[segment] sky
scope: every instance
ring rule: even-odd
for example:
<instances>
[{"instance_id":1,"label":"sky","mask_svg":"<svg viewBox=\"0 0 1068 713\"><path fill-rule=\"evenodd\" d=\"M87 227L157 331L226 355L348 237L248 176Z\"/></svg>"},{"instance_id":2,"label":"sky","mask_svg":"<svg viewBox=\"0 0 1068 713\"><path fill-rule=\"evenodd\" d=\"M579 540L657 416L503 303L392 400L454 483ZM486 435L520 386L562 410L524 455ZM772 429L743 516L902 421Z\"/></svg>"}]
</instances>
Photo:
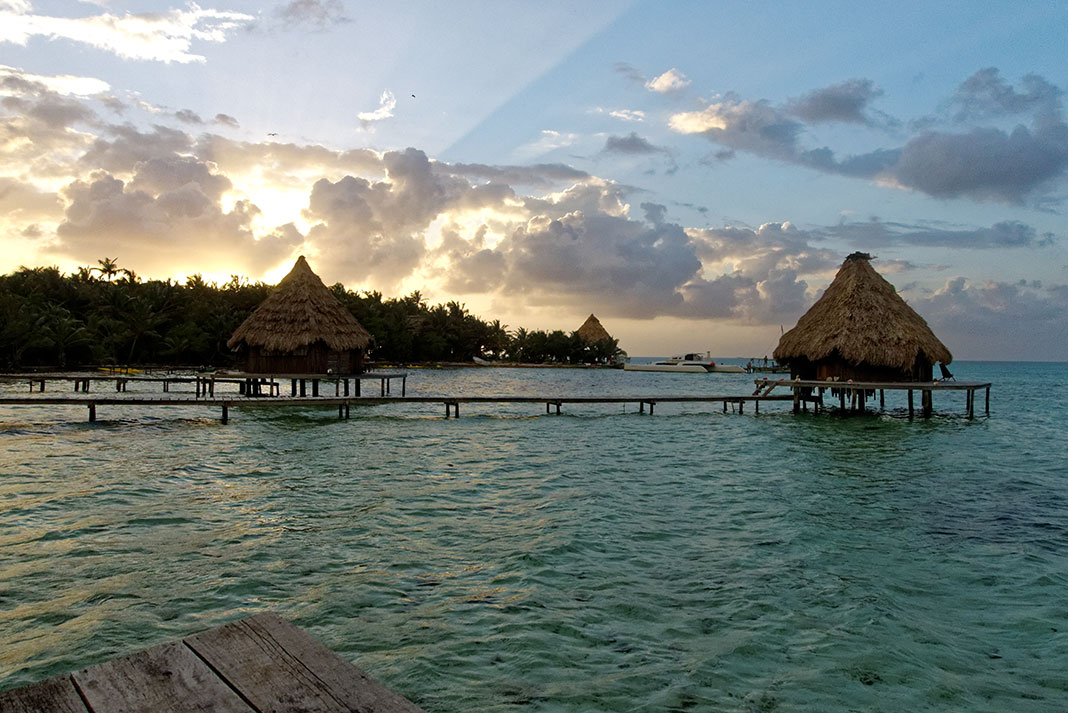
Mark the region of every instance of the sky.
<instances>
[{"instance_id":1,"label":"sky","mask_svg":"<svg viewBox=\"0 0 1068 713\"><path fill-rule=\"evenodd\" d=\"M279 280L302 253L326 283L402 297L417 289L432 304L456 300L480 317L516 328L576 330L591 312L632 356L709 350L716 356L764 356L819 296L848 254L862 250L959 359L1068 360L1068 122L1066 118L1068 2L726 2L435 0L389 3L334 0L158 2L0 0L0 273L52 264L69 273L109 256L144 279Z\"/></svg>"}]
</instances>

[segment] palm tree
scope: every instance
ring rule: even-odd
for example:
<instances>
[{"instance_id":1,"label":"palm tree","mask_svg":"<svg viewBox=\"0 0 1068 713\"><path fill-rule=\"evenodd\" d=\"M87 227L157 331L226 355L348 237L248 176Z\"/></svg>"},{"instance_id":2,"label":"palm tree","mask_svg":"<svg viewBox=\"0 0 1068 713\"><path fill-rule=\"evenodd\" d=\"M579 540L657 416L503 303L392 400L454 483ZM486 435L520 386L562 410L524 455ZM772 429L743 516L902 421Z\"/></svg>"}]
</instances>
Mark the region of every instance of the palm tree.
<instances>
[{"instance_id":1,"label":"palm tree","mask_svg":"<svg viewBox=\"0 0 1068 713\"><path fill-rule=\"evenodd\" d=\"M100 268L94 268L102 274L110 282L115 275L119 272L119 268L117 266L117 258L110 258L106 257L98 261Z\"/></svg>"}]
</instances>

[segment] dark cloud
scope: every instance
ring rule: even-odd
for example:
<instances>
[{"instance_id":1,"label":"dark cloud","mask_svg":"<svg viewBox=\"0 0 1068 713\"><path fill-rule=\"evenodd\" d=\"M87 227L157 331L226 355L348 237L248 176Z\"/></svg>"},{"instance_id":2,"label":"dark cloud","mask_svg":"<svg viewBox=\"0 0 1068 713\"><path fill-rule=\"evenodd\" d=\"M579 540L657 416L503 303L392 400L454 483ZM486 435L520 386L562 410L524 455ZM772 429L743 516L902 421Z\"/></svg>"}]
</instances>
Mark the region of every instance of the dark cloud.
<instances>
[{"instance_id":1,"label":"dark cloud","mask_svg":"<svg viewBox=\"0 0 1068 713\"><path fill-rule=\"evenodd\" d=\"M883 94L870 79L852 79L821 89L815 90L792 100L787 103L787 111L809 123L838 122L854 123L872 125L873 121L866 113L872 100Z\"/></svg>"},{"instance_id":2,"label":"dark cloud","mask_svg":"<svg viewBox=\"0 0 1068 713\"><path fill-rule=\"evenodd\" d=\"M614 71L631 81L642 85L646 85L647 77L636 68L625 62L617 62L613 67Z\"/></svg>"},{"instance_id":3,"label":"dark cloud","mask_svg":"<svg viewBox=\"0 0 1068 713\"><path fill-rule=\"evenodd\" d=\"M184 123L199 125L204 123L202 118L196 113L187 109L183 109L175 112L175 118Z\"/></svg>"},{"instance_id":4,"label":"dark cloud","mask_svg":"<svg viewBox=\"0 0 1068 713\"><path fill-rule=\"evenodd\" d=\"M194 142L190 136L182 131L162 126L154 126L150 132L144 132L131 125L110 125L105 132L113 138L97 137L79 160L82 165L91 170L102 169L113 174L131 173L139 163L156 158L188 153L192 147Z\"/></svg>"},{"instance_id":5,"label":"dark cloud","mask_svg":"<svg viewBox=\"0 0 1068 713\"><path fill-rule=\"evenodd\" d=\"M1038 234L1033 227L1018 221L1003 221L988 227L961 229L950 229L883 221L873 219L866 222L844 223L819 231L825 235L855 247L866 249L897 245L912 245L922 247L944 247L974 249L1047 248L1054 243L1054 236L1050 233Z\"/></svg>"},{"instance_id":6,"label":"dark cloud","mask_svg":"<svg viewBox=\"0 0 1068 713\"><path fill-rule=\"evenodd\" d=\"M275 16L288 26L299 25L309 26L321 30L340 24L347 23L351 21L346 15L343 3L338 0L292 0L275 10Z\"/></svg>"},{"instance_id":7,"label":"dark cloud","mask_svg":"<svg viewBox=\"0 0 1068 713\"><path fill-rule=\"evenodd\" d=\"M983 355L987 358L1018 358L1025 354L1027 359L1060 360L1064 359L1065 316L1068 312L1068 285L1047 285L1040 282L973 282L961 276L950 280L939 290L908 295L909 304L921 314L955 356Z\"/></svg>"},{"instance_id":8,"label":"dark cloud","mask_svg":"<svg viewBox=\"0 0 1068 713\"><path fill-rule=\"evenodd\" d=\"M233 128L239 128L239 122L233 117L229 115L221 113L217 113L214 118L215 123Z\"/></svg>"},{"instance_id":9,"label":"dark cloud","mask_svg":"<svg viewBox=\"0 0 1068 713\"><path fill-rule=\"evenodd\" d=\"M903 148L896 164L890 168L890 175L901 184L939 198L967 197L979 200L1018 204L1056 178L1063 177L1068 167L1068 126L1064 123L1034 131L1020 125L1010 133L991 128L977 128L962 134L926 132L910 140Z\"/></svg>"},{"instance_id":10,"label":"dark cloud","mask_svg":"<svg viewBox=\"0 0 1068 713\"><path fill-rule=\"evenodd\" d=\"M965 82L954 101L963 108L959 116L969 119L1033 111L1032 126L1018 126L1010 132L997 127L976 127L958 134L925 128L899 148L882 149L841 158L829 147L806 148L801 145L806 126L790 116L800 116L810 121L834 119L872 124L871 112L864 111L877 90L866 80L854 80L810 93L780 109L768 102L742 100L732 93L699 111L678 113L669 120L672 128L681 133L699 134L722 147L726 157L740 151L847 177L878 180L939 198L966 198L1020 205L1030 200L1041 206L1049 203L1048 190L1068 173L1068 125L1063 121L1060 100L1062 92L1042 78L1031 74L1023 81L1024 92L1006 85L995 70L984 70Z\"/></svg>"},{"instance_id":11,"label":"dark cloud","mask_svg":"<svg viewBox=\"0 0 1068 713\"><path fill-rule=\"evenodd\" d=\"M1021 81L1022 91L1018 91L1002 78L997 68L990 67L979 70L961 84L950 103L957 109L955 118L958 122L992 117L1016 115L1039 110L1058 112L1063 93L1060 89L1035 73L1024 76Z\"/></svg>"},{"instance_id":12,"label":"dark cloud","mask_svg":"<svg viewBox=\"0 0 1068 713\"><path fill-rule=\"evenodd\" d=\"M644 138L639 136L635 131L626 136L609 136L602 151L606 153L613 153L629 155L642 155L664 153L666 149L654 145Z\"/></svg>"}]
</instances>

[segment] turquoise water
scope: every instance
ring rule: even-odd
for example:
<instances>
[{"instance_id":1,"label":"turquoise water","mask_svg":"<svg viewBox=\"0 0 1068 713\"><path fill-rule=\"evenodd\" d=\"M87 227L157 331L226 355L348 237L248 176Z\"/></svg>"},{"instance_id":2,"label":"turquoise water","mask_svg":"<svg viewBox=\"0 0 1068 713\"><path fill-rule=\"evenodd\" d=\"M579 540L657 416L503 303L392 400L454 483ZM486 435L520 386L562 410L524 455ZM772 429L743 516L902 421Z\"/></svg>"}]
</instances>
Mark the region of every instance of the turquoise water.
<instances>
[{"instance_id":1,"label":"turquoise water","mask_svg":"<svg viewBox=\"0 0 1068 713\"><path fill-rule=\"evenodd\" d=\"M563 416L546 416L542 406L465 406L461 418L446 420L439 405L365 407L343 422L330 410L233 410L227 427L208 409L100 407L96 424L87 424L83 407L2 408L0 416L0 688L8 688L100 661L267 609L278 611L429 711L1064 711L1068 693L1068 473L1066 364L954 363L958 379L994 381L990 417L964 418L964 393L936 396L934 419L908 421L901 396L888 394L887 413L841 419L833 412L793 416L787 403L725 415L719 406L659 404L653 417L622 406L564 406ZM480 370L413 371L409 394L569 394L750 393L751 377L574 370Z\"/></svg>"}]
</instances>

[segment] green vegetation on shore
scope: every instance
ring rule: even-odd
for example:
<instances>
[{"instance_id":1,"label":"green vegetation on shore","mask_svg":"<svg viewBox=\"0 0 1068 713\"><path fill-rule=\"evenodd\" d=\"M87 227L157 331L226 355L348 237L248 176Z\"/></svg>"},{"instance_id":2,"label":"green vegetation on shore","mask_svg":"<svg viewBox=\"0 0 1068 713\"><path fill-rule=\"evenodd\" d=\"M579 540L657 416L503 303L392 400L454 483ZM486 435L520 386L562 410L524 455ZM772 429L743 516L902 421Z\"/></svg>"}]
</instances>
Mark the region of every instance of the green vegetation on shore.
<instances>
[{"instance_id":1,"label":"green vegetation on shore","mask_svg":"<svg viewBox=\"0 0 1068 713\"><path fill-rule=\"evenodd\" d=\"M269 293L271 286L258 282L252 285L235 275L225 285L207 284L199 274L188 277L185 283L140 279L131 271L118 268L115 260L106 258L69 276L54 267L23 268L0 278L0 366L5 369L36 367L64 368L92 364L141 364L220 367L234 365L234 356L225 344L232 333ZM615 338L587 345L575 332L509 330L497 320L487 322L471 314L456 301L430 307L418 291L401 298L384 298L380 292L352 292L339 283L330 289L375 338L372 359L397 363L468 361L475 357L532 363L606 363L623 355Z\"/></svg>"}]
</instances>

